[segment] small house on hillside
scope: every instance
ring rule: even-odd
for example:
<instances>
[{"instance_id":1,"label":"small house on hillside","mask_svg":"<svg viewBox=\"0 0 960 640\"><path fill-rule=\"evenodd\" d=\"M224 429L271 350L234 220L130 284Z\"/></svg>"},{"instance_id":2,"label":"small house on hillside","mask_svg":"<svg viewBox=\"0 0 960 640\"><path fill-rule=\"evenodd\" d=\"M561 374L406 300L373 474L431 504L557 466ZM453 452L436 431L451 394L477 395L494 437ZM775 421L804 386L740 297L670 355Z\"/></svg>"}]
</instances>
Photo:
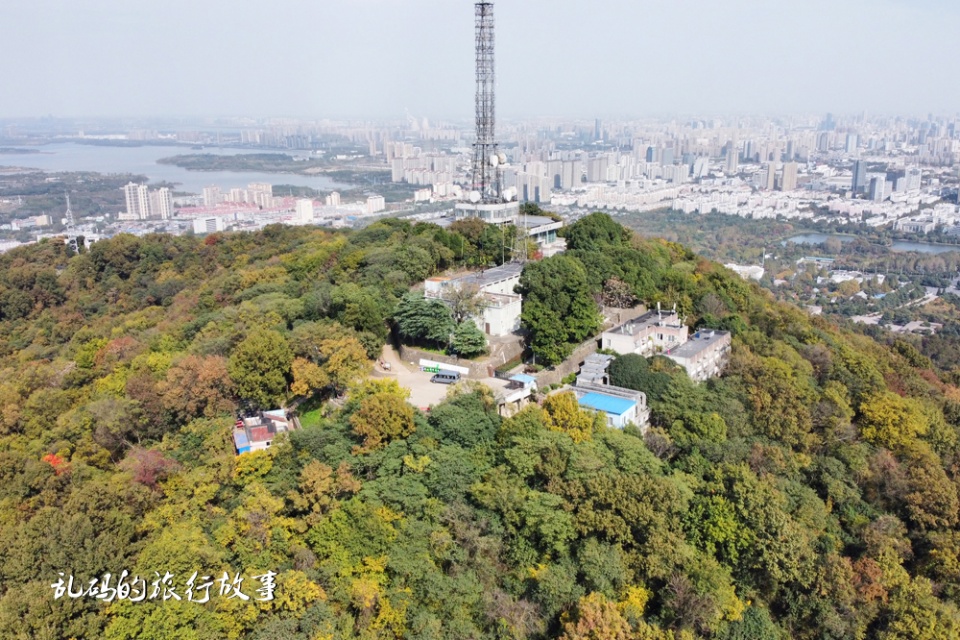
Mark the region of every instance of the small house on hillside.
<instances>
[{"instance_id":1,"label":"small house on hillside","mask_svg":"<svg viewBox=\"0 0 960 640\"><path fill-rule=\"evenodd\" d=\"M665 353L666 357L684 367L692 380L700 382L720 375L728 360L731 347L731 332L708 329L700 329L687 342Z\"/></svg>"},{"instance_id":2,"label":"small house on hillside","mask_svg":"<svg viewBox=\"0 0 960 640\"><path fill-rule=\"evenodd\" d=\"M688 338L688 329L675 311L662 311L658 309L646 313L619 326L603 332L601 338L601 348L613 350L620 354L634 353L647 357L669 350L685 343Z\"/></svg>"},{"instance_id":3,"label":"small house on hillside","mask_svg":"<svg viewBox=\"0 0 960 640\"><path fill-rule=\"evenodd\" d=\"M608 381L607 369L613 360L611 355L593 354L586 358L577 377L573 390L581 407L604 413L609 426L621 429L631 423L645 431L650 413L644 393L630 389L610 385Z\"/></svg>"},{"instance_id":4,"label":"small house on hillside","mask_svg":"<svg viewBox=\"0 0 960 640\"><path fill-rule=\"evenodd\" d=\"M282 409L277 409L243 417L239 417L235 423L233 431L233 438L238 455L244 453L261 450L269 448L278 434L288 432L300 428L297 419Z\"/></svg>"},{"instance_id":5,"label":"small house on hillside","mask_svg":"<svg viewBox=\"0 0 960 640\"><path fill-rule=\"evenodd\" d=\"M480 330L489 336L505 336L514 332L520 328L522 297L514 292L514 287L519 284L523 265L518 263L508 263L503 265L477 272L456 276L440 276L427 279L424 284L424 294L427 299L438 299L448 303L458 291L474 290L481 299L483 310L474 320Z\"/></svg>"}]
</instances>

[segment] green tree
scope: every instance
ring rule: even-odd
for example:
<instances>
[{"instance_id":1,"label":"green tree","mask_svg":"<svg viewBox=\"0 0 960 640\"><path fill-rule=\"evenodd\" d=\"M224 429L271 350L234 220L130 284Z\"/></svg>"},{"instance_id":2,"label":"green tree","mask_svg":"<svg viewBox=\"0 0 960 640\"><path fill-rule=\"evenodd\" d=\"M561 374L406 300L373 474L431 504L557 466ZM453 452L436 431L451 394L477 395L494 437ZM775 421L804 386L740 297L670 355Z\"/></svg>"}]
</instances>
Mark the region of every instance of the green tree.
<instances>
[{"instance_id":1,"label":"green tree","mask_svg":"<svg viewBox=\"0 0 960 640\"><path fill-rule=\"evenodd\" d=\"M618 247L623 246L628 242L631 232L613 220L609 215L597 212L584 217L564 230L568 249L579 251L602 251L611 247Z\"/></svg>"},{"instance_id":2,"label":"green tree","mask_svg":"<svg viewBox=\"0 0 960 640\"><path fill-rule=\"evenodd\" d=\"M427 299L421 294L410 292L401 299L394 314L394 319L401 337L412 341L416 343L424 341L445 346L448 342L449 338L455 327L449 307L440 300L432 299Z\"/></svg>"},{"instance_id":3,"label":"green tree","mask_svg":"<svg viewBox=\"0 0 960 640\"><path fill-rule=\"evenodd\" d=\"M267 407L281 401L284 397L293 360L293 353L285 337L276 331L257 328L238 344L230 358L228 367L230 376L236 385L238 394L241 399L252 402L259 407Z\"/></svg>"},{"instance_id":4,"label":"green tree","mask_svg":"<svg viewBox=\"0 0 960 640\"><path fill-rule=\"evenodd\" d=\"M364 439L362 448L357 451L368 452L378 448L397 438L404 438L413 433L415 428L414 419L415 412L412 406L408 404L404 396L396 393L388 392L378 392L362 399L359 408L350 418L354 433Z\"/></svg>"},{"instance_id":5,"label":"green tree","mask_svg":"<svg viewBox=\"0 0 960 640\"><path fill-rule=\"evenodd\" d=\"M472 358L486 353L487 349L486 338L476 325L472 320L467 320L458 324L454 331L452 345L453 351L463 358Z\"/></svg>"},{"instance_id":6,"label":"green tree","mask_svg":"<svg viewBox=\"0 0 960 640\"><path fill-rule=\"evenodd\" d=\"M630 626L619 610L616 603L609 601L602 593L593 593L581 599L577 604L575 617L566 613L562 618L563 632L559 640L628 640L631 636Z\"/></svg>"},{"instance_id":7,"label":"green tree","mask_svg":"<svg viewBox=\"0 0 960 640\"><path fill-rule=\"evenodd\" d=\"M865 440L895 451L900 451L915 446L917 438L926 433L928 427L917 401L902 397L888 390L866 397L860 407L860 416L859 425L861 434Z\"/></svg>"},{"instance_id":8,"label":"green tree","mask_svg":"<svg viewBox=\"0 0 960 640\"><path fill-rule=\"evenodd\" d=\"M606 426L606 420L602 413L580 408L576 398L573 392L562 392L550 396L544 401L543 406L547 414L547 424L548 428L568 434L576 443L591 439L593 434Z\"/></svg>"},{"instance_id":9,"label":"green tree","mask_svg":"<svg viewBox=\"0 0 960 640\"><path fill-rule=\"evenodd\" d=\"M577 259L562 254L525 266L517 290L525 298L521 319L531 335L531 349L536 356L547 364L559 363L570 354L574 346L599 332L601 325L600 314L589 288L585 269Z\"/></svg>"}]
</instances>

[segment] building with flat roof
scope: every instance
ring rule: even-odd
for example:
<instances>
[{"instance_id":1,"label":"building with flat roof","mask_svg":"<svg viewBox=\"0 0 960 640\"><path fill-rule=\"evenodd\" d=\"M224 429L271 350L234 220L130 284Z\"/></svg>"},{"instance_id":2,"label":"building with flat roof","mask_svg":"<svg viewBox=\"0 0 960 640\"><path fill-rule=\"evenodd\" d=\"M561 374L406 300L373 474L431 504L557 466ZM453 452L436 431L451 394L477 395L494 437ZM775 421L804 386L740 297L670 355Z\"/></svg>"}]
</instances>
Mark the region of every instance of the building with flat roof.
<instances>
[{"instance_id":1,"label":"building with flat roof","mask_svg":"<svg viewBox=\"0 0 960 640\"><path fill-rule=\"evenodd\" d=\"M504 336L519 330L522 297L513 290L519 283L523 265L518 263L507 263L498 267L457 276L440 276L427 279L424 284L424 294L426 298L450 302L459 291L474 290L482 301L483 311L473 319L482 332L490 336Z\"/></svg>"},{"instance_id":2,"label":"building with flat roof","mask_svg":"<svg viewBox=\"0 0 960 640\"><path fill-rule=\"evenodd\" d=\"M700 329L689 340L674 349L667 351L664 355L686 369L690 378L695 381L704 381L712 377L720 375L728 360L731 346L731 332L708 329Z\"/></svg>"},{"instance_id":3,"label":"building with flat roof","mask_svg":"<svg viewBox=\"0 0 960 640\"><path fill-rule=\"evenodd\" d=\"M720 374L728 359L731 342L730 332L707 329L699 330L691 338L688 328L673 311L663 312L656 310L602 333L601 348L612 350L619 354L635 353L647 357L662 354L684 367L693 380L702 381Z\"/></svg>"},{"instance_id":4,"label":"building with flat roof","mask_svg":"<svg viewBox=\"0 0 960 640\"><path fill-rule=\"evenodd\" d=\"M626 399L597 392L590 392L578 398L578 403L583 407L606 413L608 425L623 429L628 424L635 421L637 402Z\"/></svg>"},{"instance_id":5,"label":"building with flat roof","mask_svg":"<svg viewBox=\"0 0 960 640\"><path fill-rule=\"evenodd\" d=\"M601 348L613 350L620 354L634 353L648 357L675 348L687 341L688 328L681 320L675 311L662 311L658 309L644 314L619 326L602 333L601 340Z\"/></svg>"},{"instance_id":6,"label":"building with flat roof","mask_svg":"<svg viewBox=\"0 0 960 640\"><path fill-rule=\"evenodd\" d=\"M615 357L602 354L592 354L586 358L577 377L573 390L580 406L605 413L608 425L620 429L632 423L644 432L649 422L649 412L645 394L631 389L610 385L607 369Z\"/></svg>"},{"instance_id":7,"label":"building with flat roof","mask_svg":"<svg viewBox=\"0 0 960 640\"><path fill-rule=\"evenodd\" d=\"M455 205L455 215L457 219L461 219L473 217L488 223L501 225L515 223L519 215L519 202L515 200L508 202L460 202Z\"/></svg>"}]
</instances>

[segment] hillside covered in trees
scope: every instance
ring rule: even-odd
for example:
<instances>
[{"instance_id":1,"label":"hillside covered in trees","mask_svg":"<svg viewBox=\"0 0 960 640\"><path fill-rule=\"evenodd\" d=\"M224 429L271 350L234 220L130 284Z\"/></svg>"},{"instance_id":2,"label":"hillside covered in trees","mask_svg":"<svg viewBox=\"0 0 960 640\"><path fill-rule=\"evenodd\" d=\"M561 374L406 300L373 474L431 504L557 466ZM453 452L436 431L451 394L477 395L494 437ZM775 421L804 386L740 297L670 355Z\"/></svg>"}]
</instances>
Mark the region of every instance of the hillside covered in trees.
<instances>
[{"instance_id":1,"label":"hillside covered in trees","mask_svg":"<svg viewBox=\"0 0 960 640\"><path fill-rule=\"evenodd\" d=\"M733 331L733 356L724 376L698 385L666 360L619 357L610 370L615 383L647 392L653 420L648 432L609 430L562 392L503 421L487 389L465 383L427 413L415 410L395 383L366 376L412 286L446 269L509 257L485 232L387 220L354 233L271 226L259 233L195 237L117 236L77 256L51 241L0 255L0 602L0 638L106 638L110 639L537 638L645 640L869 638L919 640L960 636L960 499L960 390L906 341L884 345L808 316L677 244L637 237L598 213L567 229L568 253L528 265L520 284L531 304L523 313L537 357L554 363L599 328L598 301L676 304L691 324ZM235 456L229 433L239 408L270 408L295 401L314 418L266 451ZM91 580L125 571L153 581L170 572L179 597L105 601L92 596L53 598L61 571L85 589ZM208 603L188 602L182 586L194 572L213 578L241 574L246 600L215 585ZM250 576L277 573L273 600L258 599Z\"/></svg>"}]
</instances>

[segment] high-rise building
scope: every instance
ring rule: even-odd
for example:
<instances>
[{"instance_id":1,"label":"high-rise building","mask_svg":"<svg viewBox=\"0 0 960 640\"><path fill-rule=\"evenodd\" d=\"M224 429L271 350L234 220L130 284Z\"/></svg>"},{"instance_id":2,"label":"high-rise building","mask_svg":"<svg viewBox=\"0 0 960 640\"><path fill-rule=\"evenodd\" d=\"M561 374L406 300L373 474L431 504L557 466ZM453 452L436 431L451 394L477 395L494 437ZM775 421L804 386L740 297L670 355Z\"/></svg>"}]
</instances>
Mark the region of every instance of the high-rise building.
<instances>
[{"instance_id":1,"label":"high-rise building","mask_svg":"<svg viewBox=\"0 0 960 640\"><path fill-rule=\"evenodd\" d=\"M766 190L771 191L775 189L776 164L772 162L768 164L766 169L764 186Z\"/></svg>"},{"instance_id":2,"label":"high-rise building","mask_svg":"<svg viewBox=\"0 0 960 640\"><path fill-rule=\"evenodd\" d=\"M126 211L128 216L138 217L138 206L137 185L131 182L123 187L125 197Z\"/></svg>"},{"instance_id":3,"label":"high-rise building","mask_svg":"<svg viewBox=\"0 0 960 640\"><path fill-rule=\"evenodd\" d=\"M710 163L709 158L703 157L699 157L694 161L693 170L693 179L699 179L705 177L709 174Z\"/></svg>"},{"instance_id":4,"label":"high-rise building","mask_svg":"<svg viewBox=\"0 0 960 640\"><path fill-rule=\"evenodd\" d=\"M169 219L173 217L173 205L172 194L169 188L163 187L150 193L150 209L151 217L158 217L164 220Z\"/></svg>"},{"instance_id":5,"label":"high-rise building","mask_svg":"<svg viewBox=\"0 0 960 640\"><path fill-rule=\"evenodd\" d=\"M869 185L867 177L866 164L863 160L858 159L854 162L852 170L852 182L851 187L854 194L865 192Z\"/></svg>"},{"instance_id":6,"label":"high-rise building","mask_svg":"<svg viewBox=\"0 0 960 640\"><path fill-rule=\"evenodd\" d=\"M783 166L781 185L781 191L792 191L797 188L798 166L797 162L786 162Z\"/></svg>"},{"instance_id":7,"label":"high-rise building","mask_svg":"<svg viewBox=\"0 0 960 640\"><path fill-rule=\"evenodd\" d=\"M830 150L831 140L831 134L825 131L820 133L817 137L817 141L816 146L817 151L821 153L826 153Z\"/></svg>"},{"instance_id":8,"label":"high-rise building","mask_svg":"<svg viewBox=\"0 0 960 640\"><path fill-rule=\"evenodd\" d=\"M905 180L905 190L908 191L919 190L922 183L922 170L918 167L908 167L905 172L904 178Z\"/></svg>"},{"instance_id":9,"label":"high-rise building","mask_svg":"<svg viewBox=\"0 0 960 640\"><path fill-rule=\"evenodd\" d=\"M736 175L739 170L739 146L736 140L736 138L728 143L726 154L725 170L728 175Z\"/></svg>"},{"instance_id":10,"label":"high-rise building","mask_svg":"<svg viewBox=\"0 0 960 640\"><path fill-rule=\"evenodd\" d=\"M884 176L875 176L870 181L870 199L874 201L881 201L885 199L886 195L886 181Z\"/></svg>"},{"instance_id":11,"label":"high-rise building","mask_svg":"<svg viewBox=\"0 0 960 640\"><path fill-rule=\"evenodd\" d=\"M249 183L247 187L247 193L248 201L262 208L269 208L273 207L273 186L269 183Z\"/></svg>"},{"instance_id":12,"label":"high-rise building","mask_svg":"<svg viewBox=\"0 0 960 640\"><path fill-rule=\"evenodd\" d=\"M784 158L787 162L793 161L796 157L796 144L792 139L787 142Z\"/></svg>"},{"instance_id":13,"label":"high-rise building","mask_svg":"<svg viewBox=\"0 0 960 640\"><path fill-rule=\"evenodd\" d=\"M295 216L295 220L297 224L303 224L301 225L312 224L314 221L314 208L312 199L299 199L296 201Z\"/></svg>"},{"instance_id":14,"label":"high-rise building","mask_svg":"<svg viewBox=\"0 0 960 640\"><path fill-rule=\"evenodd\" d=\"M138 185L131 182L123 188L125 196L127 214L130 219L145 219L150 217L150 199L148 189L146 185Z\"/></svg>"},{"instance_id":15,"label":"high-rise building","mask_svg":"<svg viewBox=\"0 0 960 640\"><path fill-rule=\"evenodd\" d=\"M130 182L123 189L125 197L126 212L130 220L139 218L139 209L138 186L134 183Z\"/></svg>"},{"instance_id":16,"label":"high-rise building","mask_svg":"<svg viewBox=\"0 0 960 640\"><path fill-rule=\"evenodd\" d=\"M202 193L204 206L209 207L216 206L221 203L222 199L220 187L213 184L212 186L204 187Z\"/></svg>"},{"instance_id":17,"label":"high-rise building","mask_svg":"<svg viewBox=\"0 0 960 640\"><path fill-rule=\"evenodd\" d=\"M859 138L857 134L853 133L849 133L846 137L846 141L845 148L846 153L851 154L855 153L859 145Z\"/></svg>"},{"instance_id":18,"label":"high-rise building","mask_svg":"<svg viewBox=\"0 0 960 640\"><path fill-rule=\"evenodd\" d=\"M372 214L385 210L385 197L377 195L372 195L367 198L367 214Z\"/></svg>"},{"instance_id":19,"label":"high-rise building","mask_svg":"<svg viewBox=\"0 0 960 640\"><path fill-rule=\"evenodd\" d=\"M582 182L582 170L580 162L575 160L563 161L562 170L561 185L563 190L571 190L580 186Z\"/></svg>"},{"instance_id":20,"label":"high-rise building","mask_svg":"<svg viewBox=\"0 0 960 640\"><path fill-rule=\"evenodd\" d=\"M341 197L339 192L333 190L325 199L325 205L329 207L339 207L341 203Z\"/></svg>"}]
</instances>

